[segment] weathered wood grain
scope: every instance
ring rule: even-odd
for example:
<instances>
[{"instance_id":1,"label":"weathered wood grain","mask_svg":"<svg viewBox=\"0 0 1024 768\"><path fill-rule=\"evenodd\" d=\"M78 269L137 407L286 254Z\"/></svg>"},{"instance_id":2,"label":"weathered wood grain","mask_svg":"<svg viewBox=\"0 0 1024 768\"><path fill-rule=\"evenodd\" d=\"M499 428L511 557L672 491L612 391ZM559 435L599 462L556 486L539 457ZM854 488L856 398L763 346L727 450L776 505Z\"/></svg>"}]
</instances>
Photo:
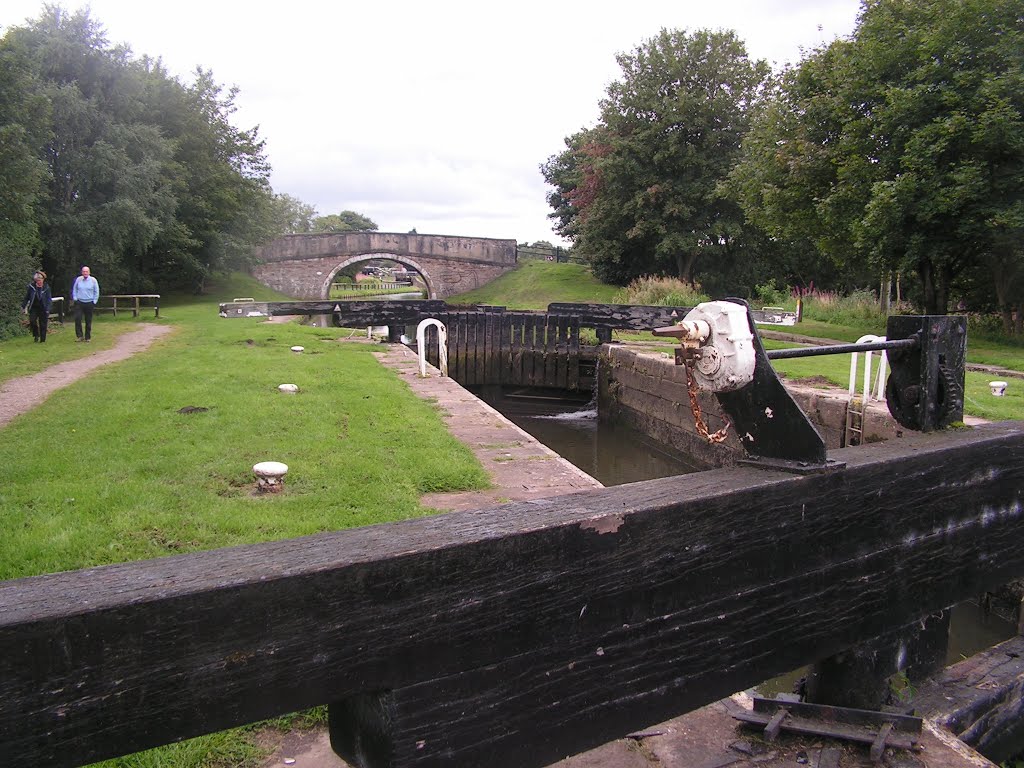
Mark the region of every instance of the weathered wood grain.
<instances>
[{"instance_id":1,"label":"weathered wood grain","mask_svg":"<svg viewBox=\"0 0 1024 768\"><path fill-rule=\"evenodd\" d=\"M919 437L835 452L848 468L821 476L792 476L751 468L719 470L480 510L291 540L0 583L0 764L72 766L318 704L389 690L395 718L388 737L398 765L536 766L697 706L910 621L1023 574L1024 430L1009 424Z\"/></svg>"},{"instance_id":2,"label":"weathered wood grain","mask_svg":"<svg viewBox=\"0 0 1024 768\"><path fill-rule=\"evenodd\" d=\"M1008 761L1024 749L1024 638L1017 637L1006 641L993 648L953 665L920 687L912 703L922 715L936 720L959 738L996 762Z\"/></svg>"},{"instance_id":3,"label":"weathered wood grain","mask_svg":"<svg viewBox=\"0 0 1024 768\"><path fill-rule=\"evenodd\" d=\"M692 308L686 307L574 303L550 303L547 310L549 314L575 317L585 328L599 325L607 328L640 331L648 330L669 325L684 317Z\"/></svg>"}]
</instances>

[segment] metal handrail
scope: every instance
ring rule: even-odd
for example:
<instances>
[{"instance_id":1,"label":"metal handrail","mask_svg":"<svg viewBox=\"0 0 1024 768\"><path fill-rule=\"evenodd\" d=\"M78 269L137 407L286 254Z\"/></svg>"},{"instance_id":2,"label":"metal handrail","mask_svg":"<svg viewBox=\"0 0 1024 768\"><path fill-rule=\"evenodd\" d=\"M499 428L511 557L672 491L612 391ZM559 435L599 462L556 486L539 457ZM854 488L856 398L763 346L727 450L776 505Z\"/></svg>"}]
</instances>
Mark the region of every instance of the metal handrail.
<instances>
[{"instance_id":1,"label":"metal handrail","mask_svg":"<svg viewBox=\"0 0 1024 768\"><path fill-rule=\"evenodd\" d=\"M899 349L912 350L918 348L920 341L915 338L907 338L894 340L856 344L845 344L814 347L767 350L765 355L772 360L860 352L874 350L888 350Z\"/></svg>"}]
</instances>

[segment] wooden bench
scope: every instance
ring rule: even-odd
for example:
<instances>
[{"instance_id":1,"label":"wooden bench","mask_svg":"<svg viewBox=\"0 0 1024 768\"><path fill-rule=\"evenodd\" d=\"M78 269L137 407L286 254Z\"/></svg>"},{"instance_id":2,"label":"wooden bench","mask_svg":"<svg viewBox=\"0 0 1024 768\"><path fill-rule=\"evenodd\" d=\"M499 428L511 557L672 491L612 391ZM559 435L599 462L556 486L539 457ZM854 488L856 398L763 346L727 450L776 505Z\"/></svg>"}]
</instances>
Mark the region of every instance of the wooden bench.
<instances>
[{"instance_id":1,"label":"wooden bench","mask_svg":"<svg viewBox=\"0 0 1024 768\"><path fill-rule=\"evenodd\" d=\"M51 298L51 309L49 315L49 319L56 319L59 323L63 323L65 312L64 297L60 296L56 296Z\"/></svg>"},{"instance_id":2,"label":"wooden bench","mask_svg":"<svg viewBox=\"0 0 1024 768\"><path fill-rule=\"evenodd\" d=\"M130 304L130 307L134 317L138 317L141 306L142 299L152 299L156 317L159 317L159 294L130 294L128 295L111 295L101 296L101 299L111 299L113 303L111 307L97 307L97 309L108 311L112 311L115 317L117 316L119 300L123 302L127 300ZM122 303L122 310L128 309Z\"/></svg>"}]
</instances>

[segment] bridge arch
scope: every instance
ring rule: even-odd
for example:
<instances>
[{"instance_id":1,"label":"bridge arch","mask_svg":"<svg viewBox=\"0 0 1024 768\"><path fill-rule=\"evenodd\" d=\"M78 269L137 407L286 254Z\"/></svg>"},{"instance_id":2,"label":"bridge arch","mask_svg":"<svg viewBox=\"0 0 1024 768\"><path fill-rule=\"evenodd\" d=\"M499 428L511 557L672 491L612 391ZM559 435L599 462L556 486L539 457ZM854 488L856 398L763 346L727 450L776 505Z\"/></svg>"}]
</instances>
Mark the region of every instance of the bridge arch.
<instances>
[{"instance_id":1,"label":"bridge arch","mask_svg":"<svg viewBox=\"0 0 1024 768\"><path fill-rule=\"evenodd\" d=\"M258 281L282 293L300 300L323 300L328 294L330 281L344 266L374 258L393 260L417 271L427 283L429 298L440 299L478 288L517 266L517 245L515 240L436 235L373 232L324 233L283 236L261 247L255 255L256 263L251 272Z\"/></svg>"},{"instance_id":2,"label":"bridge arch","mask_svg":"<svg viewBox=\"0 0 1024 768\"><path fill-rule=\"evenodd\" d=\"M327 277L321 287L320 299L330 299L330 288L335 276L341 271L351 265L375 259L383 259L396 262L419 273L426 285L428 300L437 298L434 286L435 281L424 266L409 257L391 253L372 252L353 255L346 258L336 267L328 273Z\"/></svg>"}]
</instances>

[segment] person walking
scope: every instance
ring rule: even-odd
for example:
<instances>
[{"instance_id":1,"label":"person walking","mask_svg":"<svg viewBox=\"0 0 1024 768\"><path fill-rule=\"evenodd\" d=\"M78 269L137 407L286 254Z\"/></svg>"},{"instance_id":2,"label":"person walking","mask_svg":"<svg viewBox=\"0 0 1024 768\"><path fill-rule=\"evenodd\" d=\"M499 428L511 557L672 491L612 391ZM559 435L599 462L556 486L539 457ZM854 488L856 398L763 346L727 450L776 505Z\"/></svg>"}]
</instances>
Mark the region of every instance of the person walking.
<instances>
[{"instance_id":1,"label":"person walking","mask_svg":"<svg viewBox=\"0 0 1024 768\"><path fill-rule=\"evenodd\" d=\"M44 272L38 271L33 274L33 280L28 286L23 305L23 312L29 316L29 322L35 342L45 343L47 334L48 320L52 304L51 289L45 282L46 276Z\"/></svg>"},{"instance_id":2,"label":"person walking","mask_svg":"<svg viewBox=\"0 0 1024 768\"><path fill-rule=\"evenodd\" d=\"M74 305L74 309L76 340L87 342L91 341L91 329L94 310L100 295L99 282L91 275L89 266L82 266L81 275L74 281L71 298ZM83 318L84 320L84 336L83 333Z\"/></svg>"}]
</instances>

